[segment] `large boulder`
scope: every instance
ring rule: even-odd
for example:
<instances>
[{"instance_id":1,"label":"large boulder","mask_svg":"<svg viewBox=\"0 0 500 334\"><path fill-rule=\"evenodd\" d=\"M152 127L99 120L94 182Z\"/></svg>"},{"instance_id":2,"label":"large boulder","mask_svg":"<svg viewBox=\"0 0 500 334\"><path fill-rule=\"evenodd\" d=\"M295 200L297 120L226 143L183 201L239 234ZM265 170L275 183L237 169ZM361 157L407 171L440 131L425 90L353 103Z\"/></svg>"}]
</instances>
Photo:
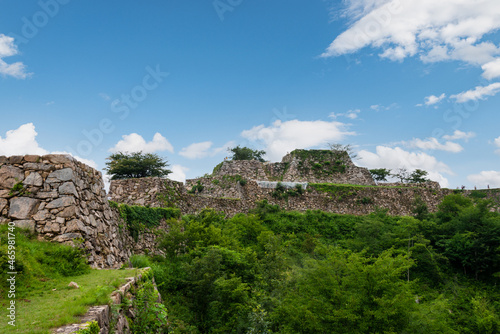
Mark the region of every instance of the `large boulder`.
<instances>
[{"instance_id":1,"label":"large boulder","mask_svg":"<svg viewBox=\"0 0 500 334\"><path fill-rule=\"evenodd\" d=\"M9 216L10 218L19 219L23 220L31 218L32 216L37 210L40 204L40 200L35 199L26 197L19 197L11 199L10 203Z\"/></svg>"}]
</instances>

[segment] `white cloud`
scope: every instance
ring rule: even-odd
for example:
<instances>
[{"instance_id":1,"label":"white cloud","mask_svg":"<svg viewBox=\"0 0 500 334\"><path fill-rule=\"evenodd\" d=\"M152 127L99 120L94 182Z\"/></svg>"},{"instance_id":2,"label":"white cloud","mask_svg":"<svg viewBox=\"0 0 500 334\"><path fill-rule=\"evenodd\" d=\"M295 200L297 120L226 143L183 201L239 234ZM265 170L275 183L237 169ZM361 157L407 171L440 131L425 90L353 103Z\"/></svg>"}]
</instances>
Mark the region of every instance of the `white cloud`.
<instances>
[{"instance_id":1,"label":"white cloud","mask_svg":"<svg viewBox=\"0 0 500 334\"><path fill-rule=\"evenodd\" d=\"M498 137L494 139L493 144L499 148L499 150L498 148L495 152L496 154L500 154L500 137Z\"/></svg>"},{"instance_id":2,"label":"white cloud","mask_svg":"<svg viewBox=\"0 0 500 334\"><path fill-rule=\"evenodd\" d=\"M338 117L344 116L348 118L353 120L357 118L359 116L358 114L362 111L359 109L353 109L355 110L350 110L345 113L336 113L332 112L328 117L334 119L335 119Z\"/></svg>"},{"instance_id":3,"label":"white cloud","mask_svg":"<svg viewBox=\"0 0 500 334\"><path fill-rule=\"evenodd\" d=\"M483 171L478 174L469 175L467 178L470 182L477 186L485 188L489 186L495 188L500 188L500 171Z\"/></svg>"},{"instance_id":4,"label":"white cloud","mask_svg":"<svg viewBox=\"0 0 500 334\"><path fill-rule=\"evenodd\" d=\"M349 110L346 115L346 117L351 119L355 119L357 118L359 113L360 113L360 109L357 109L353 110Z\"/></svg>"},{"instance_id":5,"label":"white cloud","mask_svg":"<svg viewBox=\"0 0 500 334\"><path fill-rule=\"evenodd\" d=\"M443 100L446 96L444 93L439 96L440 97L433 95L426 97L425 96L425 100L424 104L428 106L436 104Z\"/></svg>"},{"instance_id":6,"label":"white cloud","mask_svg":"<svg viewBox=\"0 0 500 334\"><path fill-rule=\"evenodd\" d=\"M494 78L500 77L500 58L499 60L498 58L494 60L483 65L482 64L483 73L483 77L489 80L496 79Z\"/></svg>"},{"instance_id":7,"label":"white cloud","mask_svg":"<svg viewBox=\"0 0 500 334\"><path fill-rule=\"evenodd\" d=\"M417 148L424 150L438 150L456 153L460 152L464 149L461 145L450 141L447 141L443 144L439 142L436 138L431 137L424 140L418 138L414 139L409 142L404 142L408 147Z\"/></svg>"},{"instance_id":8,"label":"white cloud","mask_svg":"<svg viewBox=\"0 0 500 334\"><path fill-rule=\"evenodd\" d=\"M189 168L179 165L174 165L171 167L172 173L168 175L168 178L175 181L181 182L185 182L186 178L186 176L185 171L186 173L189 169Z\"/></svg>"},{"instance_id":9,"label":"white cloud","mask_svg":"<svg viewBox=\"0 0 500 334\"><path fill-rule=\"evenodd\" d=\"M401 148L397 147L393 148L384 146L377 146L375 153L364 150L360 151L358 155L360 158L360 164L368 168L387 168L392 170L396 170L399 168L405 168L410 171L417 169L421 169L426 171L429 173L428 177L432 180L439 182L442 187L448 187L450 182L442 175L443 173L452 175L453 174L450 168L444 163L439 161L434 157L422 152L417 153L413 152L409 152Z\"/></svg>"},{"instance_id":10,"label":"white cloud","mask_svg":"<svg viewBox=\"0 0 500 334\"><path fill-rule=\"evenodd\" d=\"M385 110L386 111L399 107L397 103L392 103L392 104L388 106L378 105L372 105L371 104L370 109L377 111Z\"/></svg>"},{"instance_id":11,"label":"white cloud","mask_svg":"<svg viewBox=\"0 0 500 334\"><path fill-rule=\"evenodd\" d=\"M258 141L264 144L267 157L272 161L279 161L286 153L296 149L303 149L325 145L330 142L340 142L347 136L356 134L355 133L346 131L346 124L333 121L332 122L320 121L305 121L293 120L284 122L277 120L272 125L267 127L263 125L253 127L252 129L241 132L242 137L252 141Z\"/></svg>"},{"instance_id":12,"label":"white cloud","mask_svg":"<svg viewBox=\"0 0 500 334\"><path fill-rule=\"evenodd\" d=\"M448 140L465 140L466 142L470 139L474 137L475 137L476 134L473 132L464 132L459 130L455 130L453 134L454 135L445 135L444 134L443 139Z\"/></svg>"},{"instance_id":13,"label":"white cloud","mask_svg":"<svg viewBox=\"0 0 500 334\"><path fill-rule=\"evenodd\" d=\"M18 129L7 131L5 138L0 137L0 155L4 155L8 156L15 155L22 155L29 154L44 155L49 153L48 151L40 147L36 140L37 132L35 131L35 127L33 123L22 124Z\"/></svg>"},{"instance_id":14,"label":"white cloud","mask_svg":"<svg viewBox=\"0 0 500 334\"><path fill-rule=\"evenodd\" d=\"M17 62L9 64L4 61L3 58L16 55L19 53L17 47L14 43L14 38L7 36L3 34L0 34L0 74L6 76L11 76L20 79L25 79L32 74L26 72L26 66L21 62Z\"/></svg>"},{"instance_id":15,"label":"white cloud","mask_svg":"<svg viewBox=\"0 0 500 334\"><path fill-rule=\"evenodd\" d=\"M65 151L56 151L50 152L41 147L36 140L37 133L33 123L27 123L14 130L7 131L5 138L0 137L0 155L10 156L15 155L24 155L31 154L35 155L58 154L64 154L73 156L77 160L82 162L93 168L98 169L97 164L92 160L81 158Z\"/></svg>"},{"instance_id":16,"label":"white cloud","mask_svg":"<svg viewBox=\"0 0 500 334\"><path fill-rule=\"evenodd\" d=\"M356 52L365 47L381 48L380 56L388 59L401 61L407 57L419 55L421 60L425 62L435 62L447 60L460 60L478 67L490 63L483 69L485 78L492 78L498 76L496 59L500 54L500 49L490 41L482 41L483 37L490 33L497 31L500 27L500 3L496 0L479 0L475 1L465 0L405 0L346 0L348 6L344 14L350 17L353 22L347 30L337 36L322 56L327 57L337 56Z\"/></svg>"},{"instance_id":17,"label":"white cloud","mask_svg":"<svg viewBox=\"0 0 500 334\"><path fill-rule=\"evenodd\" d=\"M189 159L199 159L211 156L214 156L219 153L225 151L236 144L232 141L226 143L220 147L212 148L213 144L211 141L205 141L207 142L194 143L184 148L178 154Z\"/></svg>"},{"instance_id":18,"label":"white cloud","mask_svg":"<svg viewBox=\"0 0 500 334\"><path fill-rule=\"evenodd\" d=\"M172 145L170 144L168 140L159 133L155 133L152 141L146 142L144 138L140 135L136 133L130 133L132 134L122 136L123 140L121 140L112 148L108 150L113 153L120 152L128 152L130 153L142 151L144 153L152 153L160 151L168 151L173 153L174 150Z\"/></svg>"},{"instance_id":19,"label":"white cloud","mask_svg":"<svg viewBox=\"0 0 500 334\"><path fill-rule=\"evenodd\" d=\"M450 97L454 99L459 103L464 103L468 101L475 100L479 100L477 99L484 100L488 96L493 96L500 92L500 82L496 82L498 83L493 83L487 86L478 86L474 89L450 96Z\"/></svg>"}]
</instances>

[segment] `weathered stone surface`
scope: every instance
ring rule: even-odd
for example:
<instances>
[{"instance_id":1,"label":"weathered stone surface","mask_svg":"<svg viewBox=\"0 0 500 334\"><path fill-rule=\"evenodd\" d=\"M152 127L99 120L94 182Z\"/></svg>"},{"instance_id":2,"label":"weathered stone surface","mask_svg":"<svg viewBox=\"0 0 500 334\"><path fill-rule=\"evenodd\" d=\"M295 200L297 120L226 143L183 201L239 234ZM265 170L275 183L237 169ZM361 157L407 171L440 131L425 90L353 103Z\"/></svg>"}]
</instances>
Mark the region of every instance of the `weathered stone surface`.
<instances>
[{"instance_id":1,"label":"weathered stone surface","mask_svg":"<svg viewBox=\"0 0 500 334\"><path fill-rule=\"evenodd\" d=\"M60 164L69 163L73 162L74 159L69 155L50 154L48 155L44 155L42 158L45 160L49 160L51 163L56 164Z\"/></svg>"},{"instance_id":2,"label":"weathered stone surface","mask_svg":"<svg viewBox=\"0 0 500 334\"><path fill-rule=\"evenodd\" d=\"M24 180L24 174L22 170L20 168L8 165L4 165L0 167L0 187L11 189L15 184Z\"/></svg>"},{"instance_id":3,"label":"weathered stone surface","mask_svg":"<svg viewBox=\"0 0 500 334\"><path fill-rule=\"evenodd\" d=\"M4 164L9 162L9 159L5 156L0 156L0 164Z\"/></svg>"},{"instance_id":4,"label":"weathered stone surface","mask_svg":"<svg viewBox=\"0 0 500 334\"><path fill-rule=\"evenodd\" d=\"M7 206L8 202L6 199L0 198L0 213L1 213L3 209Z\"/></svg>"},{"instance_id":5,"label":"weathered stone surface","mask_svg":"<svg viewBox=\"0 0 500 334\"><path fill-rule=\"evenodd\" d=\"M30 218L35 213L38 208L40 201L36 199L24 197L20 197L18 198L14 198L10 200L10 204L9 215L10 218L19 219L26 219Z\"/></svg>"},{"instance_id":6,"label":"weathered stone surface","mask_svg":"<svg viewBox=\"0 0 500 334\"><path fill-rule=\"evenodd\" d=\"M33 234L35 231L35 221L33 220L16 220L15 223L16 227L30 230Z\"/></svg>"},{"instance_id":7,"label":"weathered stone surface","mask_svg":"<svg viewBox=\"0 0 500 334\"><path fill-rule=\"evenodd\" d=\"M24 185L35 186L42 186L43 182L43 180L40 174L36 172L33 172L29 174L23 182Z\"/></svg>"},{"instance_id":8,"label":"weathered stone surface","mask_svg":"<svg viewBox=\"0 0 500 334\"><path fill-rule=\"evenodd\" d=\"M26 163L22 165L25 170L33 170L44 171L46 172L55 170L55 168L53 165L41 163Z\"/></svg>"},{"instance_id":9,"label":"weathered stone surface","mask_svg":"<svg viewBox=\"0 0 500 334\"><path fill-rule=\"evenodd\" d=\"M76 206L72 205L63 209L61 212L57 213L57 216L60 217L67 218L71 218L76 216Z\"/></svg>"},{"instance_id":10,"label":"weathered stone surface","mask_svg":"<svg viewBox=\"0 0 500 334\"><path fill-rule=\"evenodd\" d=\"M61 185L58 190L59 192L59 194L66 195L73 195L78 198L79 196L75 186L73 182L66 182Z\"/></svg>"},{"instance_id":11,"label":"weathered stone surface","mask_svg":"<svg viewBox=\"0 0 500 334\"><path fill-rule=\"evenodd\" d=\"M22 162L23 158L23 156L10 156L9 159L10 164L20 164Z\"/></svg>"},{"instance_id":12,"label":"weathered stone surface","mask_svg":"<svg viewBox=\"0 0 500 334\"><path fill-rule=\"evenodd\" d=\"M53 241L59 242L63 242L70 241L74 239L82 238L82 235L79 233L64 233L66 234L59 235L54 238Z\"/></svg>"},{"instance_id":13,"label":"weathered stone surface","mask_svg":"<svg viewBox=\"0 0 500 334\"><path fill-rule=\"evenodd\" d=\"M43 231L45 233L49 233L60 232L61 228L59 224L55 222L50 222L46 224Z\"/></svg>"},{"instance_id":14,"label":"weathered stone surface","mask_svg":"<svg viewBox=\"0 0 500 334\"><path fill-rule=\"evenodd\" d=\"M56 198L60 195L56 192L58 191L39 191L35 196L36 198L41 199L47 199Z\"/></svg>"},{"instance_id":15,"label":"weathered stone surface","mask_svg":"<svg viewBox=\"0 0 500 334\"><path fill-rule=\"evenodd\" d=\"M0 198L6 198L10 197L10 190L0 190Z\"/></svg>"},{"instance_id":16,"label":"weathered stone surface","mask_svg":"<svg viewBox=\"0 0 500 334\"><path fill-rule=\"evenodd\" d=\"M75 177L74 176L73 170L70 168L66 168L58 170L57 170L49 174L47 179L46 182L51 183L59 182L74 181Z\"/></svg>"},{"instance_id":17,"label":"weathered stone surface","mask_svg":"<svg viewBox=\"0 0 500 334\"><path fill-rule=\"evenodd\" d=\"M25 155L24 158L25 161L28 162L34 163L40 161L41 157L38 155Z\"/></svg>"},{"instance_id":18,"label":"weathered stone surface","mask_svg":"<svg viewBox=\"0 0 500 334\"><path fill-rule=\"evenodd\" d=\"M79 220L77 220L76 219L68 222L64 231L65 233L74 232L86 232L87 230L87 229L83 223Z\"/></svg>"},{"instance_id":19,"label":"weathered stone surface","mask_svg":"<svg viewBox=\"0 0 500 334\"><path fill-rule=\"evenodd\" d=\"M51 217L49 213L48 210L39 210L32 218L37 221L41 221L46 220Z\"/></svg>"},{"instance_id":20,"label":"weathered stone surface","mask_svg":"<svg viewBox=\"0 0 500 334\"><path fill-rule=\"evenodd\" d=\"M69 196L64 196L66 197L61 197L56 199L52 201L48 204L46 206L47 209L52 209L65 207L76 204L74 198Z\"/></svg>"}]
</instances>

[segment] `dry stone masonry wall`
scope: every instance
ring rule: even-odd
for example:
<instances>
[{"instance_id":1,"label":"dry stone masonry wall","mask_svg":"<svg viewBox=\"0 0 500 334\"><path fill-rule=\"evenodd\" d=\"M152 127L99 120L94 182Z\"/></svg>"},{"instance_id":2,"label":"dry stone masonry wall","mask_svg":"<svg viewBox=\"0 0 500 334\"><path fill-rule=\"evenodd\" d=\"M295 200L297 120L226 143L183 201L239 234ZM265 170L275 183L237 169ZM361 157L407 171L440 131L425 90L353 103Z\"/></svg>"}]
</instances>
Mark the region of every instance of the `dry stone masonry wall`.
<instances>
[{"instance_id":1,"label":"dry stone masonry wall","mask_svg":"<svg viewBox=\"0 0 500 334\"><path fill-rule=\"evenodd\" d=\"M152 237L145 233L140 243L135 243L124 228L117 211L111 208L107 200L101 173L69 156L61 155L27 155L23 156L0 157L0 223L14 222L17 227L25 228L37 233L40 239L63 243L73 243L75 239L81 241L87 252L89 263L94 267L117 267L129 258L133 250L148 248L152 243Z\"/></svg>"}]
</instances>

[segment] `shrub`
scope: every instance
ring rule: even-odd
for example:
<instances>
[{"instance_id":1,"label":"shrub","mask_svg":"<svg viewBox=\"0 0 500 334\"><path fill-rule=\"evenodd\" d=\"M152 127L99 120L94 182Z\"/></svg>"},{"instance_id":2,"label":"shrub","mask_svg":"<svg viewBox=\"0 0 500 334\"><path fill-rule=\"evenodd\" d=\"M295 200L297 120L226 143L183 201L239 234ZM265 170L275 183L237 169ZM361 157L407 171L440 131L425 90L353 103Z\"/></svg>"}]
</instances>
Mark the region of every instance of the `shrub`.
<instances>
[{"instance_id":1,"label":"shrub","mask_svg":"<svg viewBox=\"0 0 500 334\"><path fill-rule=\"evenodd\" d=\"M160 177L167 176L171 171L167 169L168 165L167 161L155 154L138 152L129 154L120 152L111 155L107 159L105 171L110 175L112 180L132 178L153 177Z\"/></svg>"}]
</instances>

